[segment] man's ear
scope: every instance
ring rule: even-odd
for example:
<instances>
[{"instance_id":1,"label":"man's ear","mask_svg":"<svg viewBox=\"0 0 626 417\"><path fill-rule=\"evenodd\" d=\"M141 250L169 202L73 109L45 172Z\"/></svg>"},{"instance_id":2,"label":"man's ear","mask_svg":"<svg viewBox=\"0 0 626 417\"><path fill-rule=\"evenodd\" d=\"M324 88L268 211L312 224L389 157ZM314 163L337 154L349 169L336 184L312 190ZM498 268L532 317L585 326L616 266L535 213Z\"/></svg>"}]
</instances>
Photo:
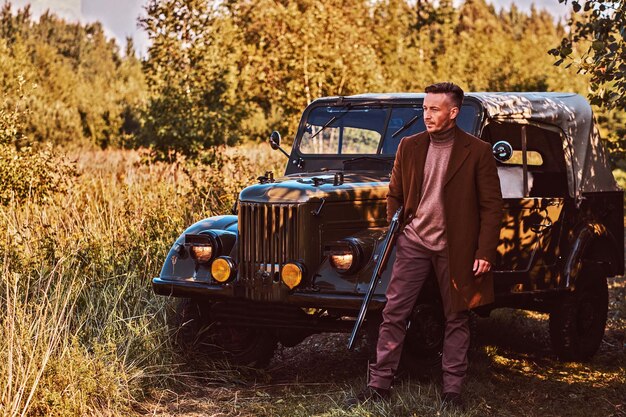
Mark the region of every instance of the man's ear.
<instances>
[{"instance_id":1,"label":"man's ear","mask_svg":"<svg viewBox=\"0 0 626 417\"><path fill-rule=\"evenodd\" d=\"M455 106L450 109L450 118L452 119L456 119L459 113L459 108Z\"/></svg>"}]
</instances>

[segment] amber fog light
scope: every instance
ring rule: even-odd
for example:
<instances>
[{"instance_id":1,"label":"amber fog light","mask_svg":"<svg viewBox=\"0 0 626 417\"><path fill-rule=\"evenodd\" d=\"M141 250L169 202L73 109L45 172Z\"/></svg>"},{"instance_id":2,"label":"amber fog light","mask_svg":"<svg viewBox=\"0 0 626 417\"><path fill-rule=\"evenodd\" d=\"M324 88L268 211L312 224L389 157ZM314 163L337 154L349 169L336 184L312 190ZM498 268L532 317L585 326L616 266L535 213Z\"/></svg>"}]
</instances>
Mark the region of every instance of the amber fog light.
<instances>
[{"instance_id":1,"label":"amber fog light","mask_svg":"<svg viewBox=\"0 0 626 417\"><path fill-rule=\"evenodd\" d=\"M227 257L218 257L212 262L211 267L211 273L213 278L220 283L224 283L230 280L234 275L234 270L235 270L233 262Z\"/></svg>"},{"instance_id":2,"label":"amber fog light","mask_svg":"<svg viewBox=\"0 0 626 417\"><path fill-rule=\"evenodd\" d=\"M210 261L213 254L213 249L211 245L195 245L190 247L190 251L192 258L196 260L199 263L206 263Z\"/></svg>"},{"instance_id":3,"label":"amber fog light","mask_svg":"<svg viewBox=\"0 0 626 417\"><path fill-rule=\"evenodd\" d=\"M303 270L301 266L297 264L293 263L286 263L281 270L281 278L285 285L291 289L295 288L295 287L301 283L303 275Z\"/></svg>"}]
</instances>

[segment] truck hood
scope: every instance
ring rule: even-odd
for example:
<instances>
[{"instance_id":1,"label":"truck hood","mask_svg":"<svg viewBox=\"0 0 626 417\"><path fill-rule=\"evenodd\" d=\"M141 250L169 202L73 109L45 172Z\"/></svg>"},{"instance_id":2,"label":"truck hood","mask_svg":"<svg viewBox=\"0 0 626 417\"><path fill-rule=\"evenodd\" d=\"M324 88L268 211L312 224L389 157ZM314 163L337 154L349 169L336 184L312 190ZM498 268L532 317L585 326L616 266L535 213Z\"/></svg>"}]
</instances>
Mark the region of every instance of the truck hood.
<instances>
[{"instance_id":1,"label":"truck hood","mask_svg":"<svg viewBox=\"0 0 626 417\"><path fill-rule=\"evenodd\" d=\"M389 175L382 175L378 173L361 172L357 173L344 173L344 182L339 185L334 185L335 173L321 172L320 173L294 174L279 178L274 182L250 186L241 191L239 198L242 202L275 203L299 203L321 201L353 201L362 200L385 199L388 193Z\"/></svg>"}]
</instances>

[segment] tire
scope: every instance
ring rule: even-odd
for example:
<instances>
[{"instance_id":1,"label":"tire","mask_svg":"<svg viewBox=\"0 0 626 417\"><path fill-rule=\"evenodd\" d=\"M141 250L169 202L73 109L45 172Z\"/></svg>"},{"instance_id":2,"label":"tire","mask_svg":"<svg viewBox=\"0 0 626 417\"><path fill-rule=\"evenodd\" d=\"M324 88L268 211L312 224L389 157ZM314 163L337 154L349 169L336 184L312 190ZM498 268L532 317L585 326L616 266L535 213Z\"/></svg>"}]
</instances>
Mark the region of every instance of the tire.
<instances>
[{"instance_id":1,"label":"tire","mask_svg":"<svg viewBox=\"0 0 626 417\"><path fill-rule=\"evenodd\" d=\"M216 323L210 317L210 304L205 301L193 299L179 299L175 307L175 311L171 326L173 343L182 356L192 360L199 357L211 359L226 359L235 365L250 366L260 368L266 367L272 358L277 345L277 338L265 329L241 326L229 326Z\"/></svg>"},{"instance_id":2,"label":"tire","mask_svg":"<svg viewBox=\"0 0 626 417\"><path fill-rule=\"evenodd\" d=\"M608 288L606 278L602 276L593 276L593 281L588 280L586 284L576 288L573 292L568 293L558 301L551 312L549 325L552 347L559 359L565 361L585 361L590 359L597 351L602 341L607 320L608 306Z\"/></svg>"}]
</instances>

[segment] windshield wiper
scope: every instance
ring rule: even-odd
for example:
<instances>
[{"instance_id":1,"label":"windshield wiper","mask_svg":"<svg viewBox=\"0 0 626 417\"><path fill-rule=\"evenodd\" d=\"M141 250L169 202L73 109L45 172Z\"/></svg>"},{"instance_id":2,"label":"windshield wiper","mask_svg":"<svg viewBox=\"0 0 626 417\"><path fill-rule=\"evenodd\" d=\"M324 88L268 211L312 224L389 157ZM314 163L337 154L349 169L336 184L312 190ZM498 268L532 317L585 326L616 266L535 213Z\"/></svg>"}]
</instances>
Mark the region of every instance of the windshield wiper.
<instances>
[{"instance_id":1,"label":"windshield wiper","mask_svg":"<svg viewBox=\"0 0 626 417\"><path fill-rule=\"evenodd\" d=\"M351 108L355 106L359 107L364 106L380 105L383 104L379 101L369 101L365 102L349 102L345 104L345 111L338 116L334 116L329 119L319 130L312 135L310 139L314 138L337 120L341 118L347 114L351 109ZM412 123L415 121L411 121L408 123Z\"/></svg>"},{"instance_id":2,"label":"windshield wiper","mask_svg":"<svg viewBox=\"0 0 626 417\"><path fill-rule=\"evenodd\" d=\"M346 103L344 112L338 116L333 116L316 132L311 136L311 140L323 131L333 123L340 118L346 115L349 111L353 105L353 103Z\"/></svg>"},{"instance_id":3,"label":"windshield wiper","mask_svg":"<svg viewBox=\"0 0 626 417\"><path fill-rule=\"evenodd\" d=\"M311 140L328 127L335 121L339 118L336 116L334 116L326 122L320 129L311 136Z\"/></svg>"},{"instance_id":4,"label":"windshield wiper","mask_svg":"<svg viewBox=\"0 0 626 417\"><path fill-rule=\"evenodd\" d=\"M410 127L421 118L423 113L415 116L402 126L402 127L392 134L392 138L394 138L402 132Z\"/></svg>"}]
</instances>

